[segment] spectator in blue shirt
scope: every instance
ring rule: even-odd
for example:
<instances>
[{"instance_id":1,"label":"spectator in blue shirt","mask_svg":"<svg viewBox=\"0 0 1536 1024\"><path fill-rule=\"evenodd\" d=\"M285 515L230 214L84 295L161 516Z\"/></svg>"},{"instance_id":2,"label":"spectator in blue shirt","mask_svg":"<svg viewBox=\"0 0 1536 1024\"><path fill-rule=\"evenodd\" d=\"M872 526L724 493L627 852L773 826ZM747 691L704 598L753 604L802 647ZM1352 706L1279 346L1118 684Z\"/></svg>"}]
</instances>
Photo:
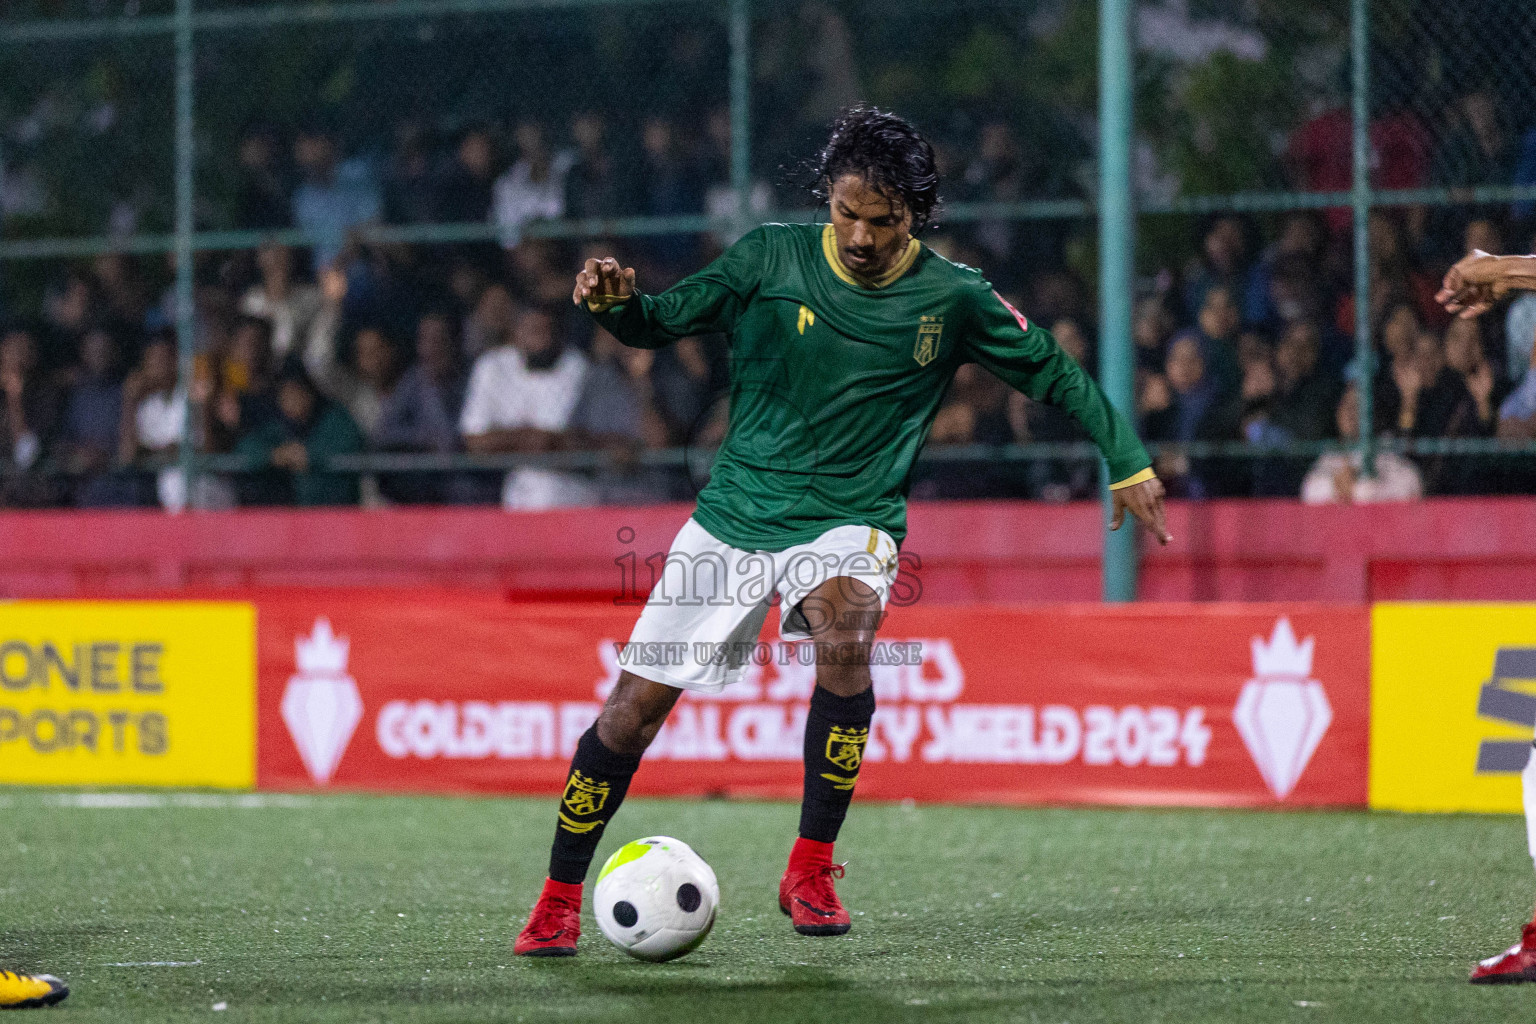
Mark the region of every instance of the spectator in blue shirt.
<instances>
[{"instance_id":1,"label":"spectator in blue shirt","mask_svg":"<svg viewBox=\"0 0 1536 1024\"><path fill-rule=\"evenodd\" d=\"M306 129L295 140L295 160L303 179L292 198L293 221L296 226L313 232L318 236L313 251L315 272L333 264L340 254L347 232L357 226L380 220L382 215L382 195L369 164L365 159L340 160L335 138L324 130Z\"/></svg>"},{"instance_id":2,"label":"spectator in blue shirt","mask_svg":"<svg viewBox=\"0 0 1536 1024\"><path fill-rule=\"evenodd\" d=\"M461 449L458 425L468 380L451 316L431 311L418 321L415 343L416 362L407 369L386 399L373 438L375 448L387 451L449 454ZM468 504L479 496L473 476L462 474L395 473L380 478L381 492L392 501L410 504L447 502Z\"/></svg>"},{"instance_id":3,"label":"spectator in blue shirt","mask_svg":"<svg viewBox=\"0 0 1536 1024\"><path fill-rule=\"evenodd\" d=\"M111 473L120 446L124 425L122 383L116 373L118 357L116 339L104 329L96 328L88 332L82 340L79 372L67 395L58 442L59 455L66 472L78 475L75 488L76 503L83 506L116 506L136 503L135 489L130 479Z\"/></svg>"}]
</instances>

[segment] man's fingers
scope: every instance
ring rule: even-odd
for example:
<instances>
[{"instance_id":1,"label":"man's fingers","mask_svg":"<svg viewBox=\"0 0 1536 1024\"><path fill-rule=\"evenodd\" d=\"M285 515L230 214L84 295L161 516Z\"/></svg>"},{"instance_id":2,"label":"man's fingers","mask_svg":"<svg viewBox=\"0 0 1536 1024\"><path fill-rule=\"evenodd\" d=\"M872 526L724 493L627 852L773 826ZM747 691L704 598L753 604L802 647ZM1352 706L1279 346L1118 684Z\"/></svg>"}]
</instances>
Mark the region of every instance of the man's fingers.
<instances>
[{"instance_id":1,"label":"man's fingers","mask_svg":"<svg viewBox=\"0 0 1536 1024\"><path fill-rule=\"evenodd\" d=\"M584 268L577 273L572 302L579 305L585 300L601 299L605 297L626 295L634 293L635 272L633 268L624 268L615 258L607 257L602 259L592 258L586 259Z\"/></svg>"},{"instance_id":2,"label":"man's fingers","mask_svg":"<svg viewBox=\"0 0 1536 1024\"><path fill-rule=\"evenodd\" d=\"M1167 529L1164 503L1161 496L1156 496L1152 500L1148 525L1158 540L1160 544L1166 546L1173 538Z\"/></svg>"},{"instance_id":3,"label":"man's fingers","mask_svg":"<svg viewBox=\"0 0 1536 1024\"><path fill-rule=\"evenodd\" d=\"M1163 546L1173 539L1167 528L1163 498L1165 493L1160 481L1154 479L1115 493L1112 529L1118 529L1123 522L1125 509L1129 509L1135 519L1147 527Z\"/></svg>"},{"instance_id":4,"label":"man's fingers","mask_svg":"<svg viewBox=\"0 0 1536 1024\"><path fill-rule=\"evenodd\" d=\"M597 271L598 281L602 295L611 295L617 291L616 284L619 274L616 262L609 258L602 261Z\"/></svg>"}]
</instances>

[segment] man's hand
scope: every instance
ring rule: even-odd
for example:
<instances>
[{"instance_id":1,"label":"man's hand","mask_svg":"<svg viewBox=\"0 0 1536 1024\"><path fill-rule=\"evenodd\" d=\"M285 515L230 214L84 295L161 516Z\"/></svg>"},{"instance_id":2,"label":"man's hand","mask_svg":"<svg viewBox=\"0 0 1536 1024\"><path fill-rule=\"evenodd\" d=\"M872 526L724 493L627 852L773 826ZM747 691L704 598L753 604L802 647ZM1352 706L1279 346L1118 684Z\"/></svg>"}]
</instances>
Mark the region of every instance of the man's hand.
<instances>
[{"instance_id":1,"label":"man's hand","mask_svg":"<svg viewBox=\"0 0 1536 1024\"><path fill-rule=\"evenodd\" d=\"M1166 527L1164 503L1165 490L1160 480L1154 478L1131 486L1111 491L1113 506L1112 530L1120 530L1127 510L1145 525L1161 544L1166 546L1172 538Z\"/></svg>"},{"instance_id":2,"label":"man's hand","mask_svg":"<svg viewBox=\"0 0 1536 1024\"><path fill-rule=\"evenodd\" d=\"M1497 291L1497 284L1501 276L1498 267L1498 258L1481 250L1474 251L1456 263L1446 274L1436 298L1448 311L1464 319L1473 318L1487 311L1500 296Z\"/></svg>"},{"instance_id":3,"label":"man's hand","mask_svg":"<svg viewBox=\"0 0 1536 1024\"><path fill-rule=\"evenodd\" d=\"M1517 290L1536 290L1536 256L1495 256L1476 249L1450 269L1436 298L1450 312L1465 318L1475 317L1485 312L1496 302Z\"/></svg>"},{"instance_id":4,"label":"man's hand","mask_svg":"<svg viewBox=\"0 0 1536 1024\"><path fill-rule=\"evenodd\" d=\"M297 473L307 472L309 465L308 451L302 441L294 440L285 443L274 449L271 455L271 462L274 467Z\"/></svg>"},{"instance_id":5,"label":"man's hand","mask_svg":"<svg viewBox=\"0 0 1536 1024\"><path fill-rule=\"evenodd\" d=\"M13 369L9 369L0 374L0 391L10 403L17 404L21 402L25 389L25 381L21 372Z\"/></svg>"},{"instance_id":6,"label":"man's hand","mask_svg":"<svg viewBox=\"0 0 1536 1024\"><path fill-rule=\"evenodd\" d=\"M583 270L577 274L572 303L579 306L585 301L599 308L613 304L634 294L635 272L633 268L621 268L617 260L610 257L601 260L588 259Z\"/></svg>"}]
</instances>

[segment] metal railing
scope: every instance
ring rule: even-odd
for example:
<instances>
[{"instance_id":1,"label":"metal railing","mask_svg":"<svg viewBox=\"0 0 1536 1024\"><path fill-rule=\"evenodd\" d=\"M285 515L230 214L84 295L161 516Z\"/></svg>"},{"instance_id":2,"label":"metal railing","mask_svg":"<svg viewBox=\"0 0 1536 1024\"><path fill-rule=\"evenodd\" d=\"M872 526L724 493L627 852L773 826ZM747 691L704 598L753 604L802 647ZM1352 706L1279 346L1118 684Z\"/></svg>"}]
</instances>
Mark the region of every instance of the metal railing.
<instances>
[{"instance_id":1,"label":"metal railing","mask_svg":"<svg viewBox=\"0 0 1536 1024\"><path fill-rule=\"evenodd\" d=\"M942 214L949 223L1097 218L1101 251L1101 366L1107 393L1117 406L1129 412L1132 405L1132 275L1137 216L1277 212L1345 207L1353 210L1355 309L1370 310L1370 268L1366 242L1367 218L1376 207L1536 201L1536 187L1492 187L1379 191L1370 184L1371 0L1348 0L1350 26L1353 186L1347 193L1250 192L1137 204L1131 188L1130 159L1135 127L1132 99L1135 43L1132 0L1099 0L1100 171L1098 200L955 203ZM192 0L176 0L172 14L0 23L0 52L129 38L169 37L173 45L175 90L175 228L170 233L0 240L0 260L73 258L108 253L176 253L175 317L183 380L191 379L193 364L193 255L198 252L250 248L270 239L299 246L321 240L307 231L197 231L193 221L196 120L193 71L198 39L206 34L305 26L545 12L619 5L664 5L670 0L435 0L263 5L199 11ZM751 177L752 25L768 8L751 0L719 0L710 6L725 23L729 49L730 181L736 201L732 217L676 216L533 222L521 231L533 238L632 237L745 229L748 220ZM603 455L591 453L532 456L404 455L378 453L333 459L333 470L351 472L512 468L527 465L588 468L601 464ZM1533 445L1480 440L1379 442L1375 435L1370 388L1361 388L1361 451L1368 474L1376 450L1506 457L1536 454ZM495 240L502 230L486 222L363 227L359 236L375 242L438 243ZM1086 445L1026 445L931 450L924 458L936 461L1075 459L1092 456ZM1106 597L1123 600L1134 596L1136 556L1130 531L1107 536ZM1158 446L1194 456L1272 457L1278 449L1224 441L1213 445ZM230 458L201 455L193 449L190 416L179 459L184 472L229 471ZM1362 380L1372 380L1373 350L1369 317L1358 316L1355 355ZM686 454L680 449L639 453L639 465L678 465ZM1298 443L1282 451L1298 457L1338 447Z\"/></svg>"}]
</instances>

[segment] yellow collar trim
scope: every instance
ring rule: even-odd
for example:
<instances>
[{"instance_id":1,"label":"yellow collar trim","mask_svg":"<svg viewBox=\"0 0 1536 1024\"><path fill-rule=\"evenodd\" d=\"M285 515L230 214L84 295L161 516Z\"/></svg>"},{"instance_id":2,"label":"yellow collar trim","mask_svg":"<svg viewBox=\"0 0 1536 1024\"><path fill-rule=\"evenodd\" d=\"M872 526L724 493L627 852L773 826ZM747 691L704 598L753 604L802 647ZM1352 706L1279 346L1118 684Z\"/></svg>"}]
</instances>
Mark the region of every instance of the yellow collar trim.
<instances>
[{"instance_id":1,"label":"yellow collar trim","mask_svg":"<svg viewBox=\"0 0 1536 1024\"><path fill-rule=\"evenodd\" d=\"M822 246L825 259L836 276L847 284L860 288L877 289L884 288L904 276L914 264L921 249L921 243L915 238L910 239L906 250L894 265L878 278L866 278L855 274L843 264L838 252L834 227L829 222L822 232Z\"/></svg>"}]
</instances>

